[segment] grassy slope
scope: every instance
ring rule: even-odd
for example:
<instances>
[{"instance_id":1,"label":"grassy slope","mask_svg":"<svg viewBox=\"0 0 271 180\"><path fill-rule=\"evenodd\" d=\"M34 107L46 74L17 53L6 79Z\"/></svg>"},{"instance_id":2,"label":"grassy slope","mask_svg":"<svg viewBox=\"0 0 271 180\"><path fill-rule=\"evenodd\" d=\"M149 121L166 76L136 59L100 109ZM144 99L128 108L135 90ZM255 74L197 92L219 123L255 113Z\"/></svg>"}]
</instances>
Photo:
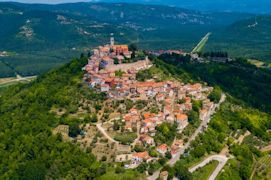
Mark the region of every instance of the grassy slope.
<instances>
[{"instance_id":1,"label":"grassy slope","mask_svg":"<svg viewBox=\"0 0 271 180\"><path fill-rule=\"evenodd\" d=\"M213 161L211 162L202 168L196 171L192 174L193 176L193 180L197 180L199 179L203 180L207 180L212 173L216 168L219 163L218 161Z\"/></svg>"}]
</instances>

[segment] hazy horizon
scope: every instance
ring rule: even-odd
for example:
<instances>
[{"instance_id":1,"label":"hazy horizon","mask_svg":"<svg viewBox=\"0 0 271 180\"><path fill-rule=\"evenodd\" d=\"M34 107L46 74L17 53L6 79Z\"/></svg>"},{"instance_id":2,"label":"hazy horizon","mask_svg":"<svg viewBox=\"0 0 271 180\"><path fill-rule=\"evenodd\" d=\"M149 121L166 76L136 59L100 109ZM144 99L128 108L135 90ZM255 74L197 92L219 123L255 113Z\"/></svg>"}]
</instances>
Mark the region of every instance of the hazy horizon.
<instances>
[{"instance_id":1,"label":"hazy horizon","mask_svg":"<svg viewBox=\"0 0 271 180\"><path fill-rule=\"evenodd\" d=\"M271 13L271 1L269 0L214 0L181 0L183 1L175 0L136 0L138 1L130 0L11 0L12 2L31 3L54 4L66 3L83 2L106 2L110 3L117 2L130 3L153 4L173 6L190 9L200 10L201 11L214 11L235 12L239 12L262 13ZM0 2L8 2L10 1L4 0L0 0Z\"/></svg>"}]
</instances>

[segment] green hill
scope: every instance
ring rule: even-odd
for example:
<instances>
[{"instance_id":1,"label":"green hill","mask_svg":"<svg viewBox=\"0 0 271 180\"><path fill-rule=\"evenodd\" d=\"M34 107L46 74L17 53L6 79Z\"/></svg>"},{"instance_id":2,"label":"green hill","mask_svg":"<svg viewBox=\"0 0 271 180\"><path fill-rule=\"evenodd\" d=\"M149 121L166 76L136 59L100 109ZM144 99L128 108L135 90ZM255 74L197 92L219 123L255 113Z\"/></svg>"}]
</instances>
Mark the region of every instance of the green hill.
<instances>
[{"instance_id":1,"label":"green hill","mask_svg":"<svg viewBox=\"0 0 271 180\"><path fill-rule=\"evenodd\" d=\"M17 3L0 3L0 22L2 27L0 30L0 51L6 51L17 52L13 56L2 58L0 60L11 65L20 75L36 75L47 71L52 68L68 62L71 57L78 57L82 51L86 53L93 47L102 44L107 43L111 32L113 33L118 43L137 43L141 49L183 49L189 52L195 46L200 38L215 27L232 23L236 21L251 16L248 14L224 13L204 13L196 11L170 7L150 5L143 5L95 3L80 3L53 5L23 4ZM10 76L11 73L5 73L9 70L0 71L0 77ZM223 16L223 20L219 17Z\"/></svg>"},{"instance_id":2,"label":"green hill","mask_svg":"<svg viewBox=\"0 0 271 180\"><path fill-rule=\"evenodd\" d=\"M76 102L79 98L76 84L78 84L77 80L82 72L80 72L81 66L87 61L84 59L72 61L70 64L57 70L54 70L41 77L36 81L28 85L20 85L11 87L1 95L0 104L1 118L0 123L1 127L0 132L1 139L0 146L0 174L1 178L5 179L9 177L24 179L44 179L45 176L52 179L77 177L88 178L93 178L99 176L98 170L101 166L99 163L95 162L95 158L90 154L83 153L79 148L69 143L64 143L59 136L52 136L51 129L59 124L59 120L49 113L49 109L54 105L64 102L68 106ZM65 96L69 98L65 102ZM51 82L58 82L57 84ZM63 94L60 96L57 94Z\"/></svg>"},{"instance_id":3,"label":"green hill","mask_svg":"<svg viewBox=\"0 0 271 180\"><path fill-rule=\"evenodd\" d=\"M271 61L271 16L259 16L245 20L238 21L234 23L226 28L213 33L209 40L206 49L207 51L214 50L218 50L229 51L230 55L235 56L251 58L267 61Z\"/></svg>"},{"instance_id":4,"label":"green hill","mask_svg":"<svg viewBox=\"0 0 271 180\"><path fill-rule=\"evenodd\" d=\"M38 79L28 84L15 85L1 91L0 102L0 178L7 179L11 177L26 179L48 178L51 179L71 179L75 178L90 179L101 177L117 176L114 172L114 168L108 164L97 162L93 156L88 151L84 152L72 143L64 142L60 136L52 134L52 130L56 127L61 124L69 125L71 129L70 133L78 132L79 124L87 123L85 119L77 118L73 117L82 107L82 102L88 101L87 108L94 109L104 103L104 95L91 90L82 82L83 72L80 70L87 61L86 58L72 60L69 64L40 76ZM225 137L233 132L249 130L256 137L266 143L270 141L270 135L267 130L271 129L270 116L270 71L263 69L259 69L249 64L242 60L226 64L198 64L190 63L184 64L180 61L167 57L161 57L164 61L158 59L154 60L156 67L173 78L181 79L185 82L205 81L213 86L218 85L227 93L230 99L219 112L211 124L211 130L200 136L198 141L204 141L204 143L197 143L206 153L212 151L219 152L225 143ZM125 173L117 175L120 177L128 177L132 179L136 177L140 177L137 171L125 171ZM59 118L51 111L59 108L64 109L65 114ZM190 160L194 160L195 150L191 149ZM251 167L251 160L245 166ZM90 115L92 111L82 115ZM242 160L237 159L243 164ZM177 173L178 168L174 169Z\"/></svg>"}]
</instances>

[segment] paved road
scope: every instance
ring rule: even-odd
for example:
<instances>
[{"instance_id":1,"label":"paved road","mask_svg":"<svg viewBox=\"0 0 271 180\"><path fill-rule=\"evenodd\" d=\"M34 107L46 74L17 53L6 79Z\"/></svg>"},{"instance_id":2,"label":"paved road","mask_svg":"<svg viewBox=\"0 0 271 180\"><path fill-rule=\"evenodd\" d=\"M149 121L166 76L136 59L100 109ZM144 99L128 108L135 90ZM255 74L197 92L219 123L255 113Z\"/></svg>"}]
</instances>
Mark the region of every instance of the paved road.
<instances>
[{"instance_id":1,"label":"paved road","mask_svg":"<svg viewBox=\"0 0 271 180\"><path fill-rule=\"evenodd\" d=\"M26 81L30 81L36 78L38 76L30 76L26 77L18 76L17 74L16 78L8 80L2 83L0 83L0 85L6 84L14 82Z\"/></svg>"},{"instance_id":2,"label":"paved road","mask_svg":"<svg viewBox=\"0 0 271 180\"><path fill-rule=\"evenodd\" d=\"M225 157L227 156L221 155L213 155L207 158L203 161L197 165L189 169L189 173L190 172L192 173L198 169L203 167L212 161L216 160L217 161L219 162L218 166L216 168L208 179L211 180L215 180L215 179L219 173L223 168L226 164L229 158Z\"/></svg>"},{"instance_id":3,"label":"paved road","mask_svg":"<svg viewBox=\"0 0 271 180\"><path fill-rule=\"evenodd\" d=\"M105 130L102 126L102 124L96 124L96 126L101 133L110 141L116 143L117 143L119 142L115 140L108 135Z\"/></svg>"},{"instance_id":4,"label":"paved road","mask_svg":"<svg viewBox=\"0 0 271 180\"><path fill-rule=\"evenodd\" d=\"M269 146L266 146L260 149L262 152L266 152L271 151L271 145L267 145Z\"/></svg>"},{"instance_id":5,"label":"paved road","mask_svg":"<svg viewBox=\"0 0 271 180\"><path fill-rule=\"evenodd\" d=\"M207 126L210 121L212 116L215 112L215 111L226 99L226 95L223 93L220 100L218 104L216 104L214 109L210 112L208 117L202 121L200 125L194 133L189 139L187 143L180 149L174 158L170 159L167 163L168 165L172 166L179 160L181 155L184 154L185 150L190 147L191 142L199 135L197 134L204 132L205 128L203 127L207 127ZM155 180L159 177L160 171L156 171L153 175L148 177L147 179L150 180Z\"/></svg>"}]
</instances>

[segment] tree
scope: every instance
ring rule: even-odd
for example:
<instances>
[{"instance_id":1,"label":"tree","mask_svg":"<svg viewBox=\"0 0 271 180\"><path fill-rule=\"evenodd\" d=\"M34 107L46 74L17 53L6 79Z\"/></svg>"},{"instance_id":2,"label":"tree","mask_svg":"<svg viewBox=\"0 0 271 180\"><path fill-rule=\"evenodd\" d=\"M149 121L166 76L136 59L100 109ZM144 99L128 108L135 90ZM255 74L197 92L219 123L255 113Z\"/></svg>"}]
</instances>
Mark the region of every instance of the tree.
<instances>
[{"instance_id":1,"label":"tree","mask_svg":"<svg viewBox=\"0 0 271 180\"><path fill-rule=\"evenodd\" d=\"M136 55L135 51L132 51L131 57L133 60L136 56Z\"/></svg>"},{"instance_id":2,"label":"tree","mask_svg":"<svg viewBox=\"0 0 271 180\"><path fill-rule=\"evenodd\" d=\"M102 156L101 161L106 161L107 159L107 157L106 156Z\"/></svg>"},{"instance_id":3,"label":"tree","mask_svg":"<svg viewBox=\"0 0 271 180\"><path fill-rule=\"evenodd\" d=\"M199 113L197 111L193 111L193 110L189 112L188 115L188 121L193 124L198 121L199 121Z\"/></svg>"},{"instance_id":4,"label":"tree","mask_svg":"<svg viewBox=\"0 0 271 180\"><path fill-rule=\"evenodd\" d=\"M117 71L115 71L115 76L119 77L123 77L121 76L125 73L123 71L119 70Z\"/></svg>"},{"instance_id":5,"label":"tree","mask_svg":"<svg viewBox=\"0 0 271 180\"><path fill-rule=\"evenodd\" d=\"M119 64L119 60L116 58L114 58L114 63L115 65Z\"/></svg>"},{"instance_id":6,"label":"tree","mask_svg":"<svg viewBox=\"0 0 271 180\"><path fill-rule=\"evenodd\" d=\"M198 101L194 100L192 102L192 107L193 111L199 112L202 107L202 101Z\"/></svg>"},{"instance_id":7,"label":"tree","mask_svg":"<svg viewBox=\"0 0 271 180\"><path fill-rule=\"evenodd\" d=\"M168 144L172 144L171 143L174 139L177 133L177 125L175 124L171 125L173 124L168 123L164 123L162 124L156 128L157 131L155 136L154 139L156 142L156 143L160 144L164 143Z\"/></svg>"},{"instance_id":8,"label":"tree","mask_svg":"<svg viewBox=\"0 0 271 180\"><path fill-rule=\"evenodd\" d=\"M80 58L84 58L85 57L84 53L81 53L80 56Z\"/></svg>"},{"instance_id":9,"label":"tree","mask_svg":"<svg viewBox=\"0 0 271 180\"><path fill-rule=\"evenodd\" d=\"M120 174L125 172L125 169L123 167L117 166L115 170L116 175L117 174Z\"/></svg>"},{"instance_id":10,"label":"tree","mask_svg":"<svg viewBox=\"0 0 271 180\"><path fill-rule=\"evenodd\" d=\"M138 81L142 81L143 82L148 79L151 79L152 78L152 74L150 70L148 69L146 70L141 70L136 74L136 78Z\"/></svg>"},{"instance_id":11,"label":"tree","mask_svg":"<svg viewBox=\"0 0 271 180\"><path fill-rule=\"evenodd\" d=\"M216 103L218 103L220 100L222 94L222 90L217 86L215 86L213 91L209 94L208 98L212 101Z\"/></svg>"},{"instance_id":12,"label":"tree","mask_svg":"<svg viewBox=\"0 0 271 180\"><path fill-rule=\"evenodd\" d=\"M193 151L193 155L198 158L203 156L204 155L206 151L204 147L201 145L199 146L197 146Z\"/></svg>"},{"instance_id":13,"label":"tree","mask_svg":"<svg viewBox=\"0 0 271 180\"><path fill-rule=\"evenodd\" d=\"M72 137L76 137L79 133L80 135L80 131L79 124L75 122L76 123L72 123L69 127L69 136Z\"/></svg>"},{"instance_id":14,"label":"tree","mask_svg":"<svg viewBox=\"0 0 271 180\"><path fill-rule=\"evenodd\" d=\"M137 51L138 49L137 45L135 43L131 43L133 44L130 44L128 48L129 48L129 51Z\"/></svg>"},{"instance_id":15,"label":"tree","mask_svg":"<svg viewBox=\"0 0 271 180\"><path fill-rule=\"evenodd\" d=\"M192 175L191 174L188 170L181 162L182 161L178 161L175 165L174 167L175 175L178 179L183 180L190 180L192 179Z\"/></svg>"},{"instance_id":16,"label":"tree","mask_svg":"<svg viewBox=\"0 0 271 180\"><path fill-rule=\"evenodd\" d=\"M120 126L118 122L116 121L114 121L113 125L113 129L114 131L118 131L120 128Z\"/></svg>"},{"instance_id":17,"label":"tree","mask_svg":"<svg viewBox=\"0 0 271 180\"><path fill-rule=\"evenodd\" d=\"M98 121L98 118L96 113L92 115L90 119L90 122L95 123Z\"/></svg>"},{"instance_id":18,"label":"tree","mask_svg":"<svg viewBox=\"0 0 271 180\"><path fill-rule=\"evenodd\" d=\"M134 151L139 152L144 152L144 147L140 145L135 145L134 150Z\"/></svg>"},{"instance_id":19,"label":"tree","mask_svg":"<svg viewBox=\"0 0 271 180\"><path fill-rule=\"evenodd\" d=\"M148 164L144 162L142 162L136 169L138 172L143 173L147 170L148 166Z\"/></svg>"},{"instance_id":20,"label":"tree","mask_svg":"<svg viewBox=\"0 0 271 180\"><path fill-rule=\"evenodd\" d=\"M21 176L20 174L21 179L26 179L33 180L31 179L40 180L45 179L46 172L45 165L43 163L35 161L30 161L21 169L22 173Z\"/></svg>"},{"instance_id":21,"label":"tree","mask_svg":"<svg viewBox=\"0 0 271 180\"><path fill-rule=\"evenodd\" d=\"M86 56L90 57L91 56L91 52L88 52L88 55Z\"/></svg>"},{"instance_id":22,"label":"tree","mask_svg":"<svg viewBox=\"0 0 271 180\"><path fill-rule=\"evenodd\" d=\"M167 151L165 155L165 156L167 159L171 159L172 157L171 153L168 151Z\"/></svg>"}]
</instances>

